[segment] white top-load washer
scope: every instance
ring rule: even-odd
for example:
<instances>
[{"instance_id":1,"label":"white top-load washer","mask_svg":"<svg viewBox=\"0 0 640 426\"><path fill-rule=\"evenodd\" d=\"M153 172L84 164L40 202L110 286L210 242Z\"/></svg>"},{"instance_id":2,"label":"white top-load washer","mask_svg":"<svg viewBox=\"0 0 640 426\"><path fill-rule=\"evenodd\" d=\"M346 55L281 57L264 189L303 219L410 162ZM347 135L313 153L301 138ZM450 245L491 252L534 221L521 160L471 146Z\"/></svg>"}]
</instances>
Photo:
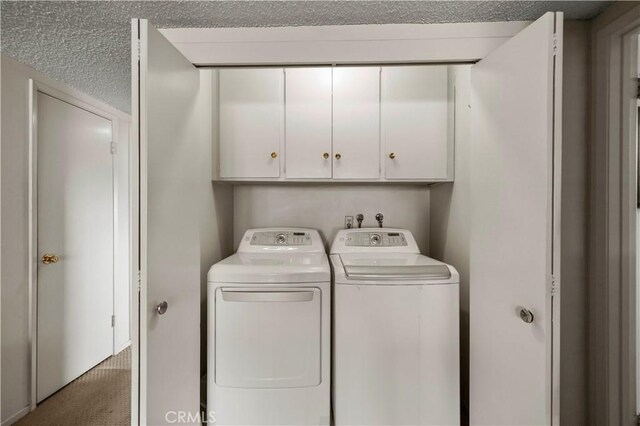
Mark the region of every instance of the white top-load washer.
<instances>
[{"instance_id":1,"label":"white top-load washer","mask_svg":"<svg viewBox=\"0 0 640 426\"><path fill-rule=\"evenodd\" d=\"M328 425L330 420L330 362L331 276L329 262L319 233L312 229L289 228L247 230L240 243L237 253L213 265L208 274L208 341L207 414L218 425Z\"/></svg>"},{"instance_id":2,"label":"white top-load washer","mask_svg":"<svg viewBox=\"0 0 640 426\"><path fill-rule=\"evenodd\" d=\"M421 254L412 234L408 230L385 228L339 230L332 244L330 257L334 275L333 415L335 425L451 425L460 423L459 344L459 276L455 268Z\"/></svg>"}]
</instances>

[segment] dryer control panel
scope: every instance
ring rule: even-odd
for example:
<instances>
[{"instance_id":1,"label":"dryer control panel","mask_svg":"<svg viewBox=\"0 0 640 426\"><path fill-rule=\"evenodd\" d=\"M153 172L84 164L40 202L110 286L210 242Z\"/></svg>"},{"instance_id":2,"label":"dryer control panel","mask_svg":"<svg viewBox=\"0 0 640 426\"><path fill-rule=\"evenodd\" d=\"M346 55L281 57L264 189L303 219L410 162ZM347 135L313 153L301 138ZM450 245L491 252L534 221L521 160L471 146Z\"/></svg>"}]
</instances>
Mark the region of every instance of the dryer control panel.
<instances>
[{"instance_id":1,"label":"dryer control panel","mask_svg":"<svg viewBox=\"0 0 640 426\"><path fill-rule=\"evenodd\" d=\"M290 246L311 245L312 241L310 233L303 231L264 231L260 232L255 232L251 238L250 243L251 245Z\"/></svg>"}]
</instances>

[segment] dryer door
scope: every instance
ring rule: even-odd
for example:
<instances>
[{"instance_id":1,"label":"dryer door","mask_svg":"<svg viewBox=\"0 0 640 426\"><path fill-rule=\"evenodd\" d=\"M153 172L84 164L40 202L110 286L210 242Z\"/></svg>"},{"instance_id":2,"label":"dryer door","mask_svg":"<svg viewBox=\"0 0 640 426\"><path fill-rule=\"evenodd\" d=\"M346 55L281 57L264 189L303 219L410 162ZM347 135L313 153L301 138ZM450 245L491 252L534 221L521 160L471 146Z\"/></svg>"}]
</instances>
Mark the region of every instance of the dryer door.
<instances>
[{"instance_id":1,"label":"dryer door","mask_svg":"<svg viewBox=\"0 0 640 426\"><path fill-rule=\"evenodd\" d=\"M287 288L251 288L223 287L216 290L215 297L215 380L218 386L241 388L279 388L310 387L319 385L321 380L321 289L313 287Z\"/></svg>"}]
</instances>

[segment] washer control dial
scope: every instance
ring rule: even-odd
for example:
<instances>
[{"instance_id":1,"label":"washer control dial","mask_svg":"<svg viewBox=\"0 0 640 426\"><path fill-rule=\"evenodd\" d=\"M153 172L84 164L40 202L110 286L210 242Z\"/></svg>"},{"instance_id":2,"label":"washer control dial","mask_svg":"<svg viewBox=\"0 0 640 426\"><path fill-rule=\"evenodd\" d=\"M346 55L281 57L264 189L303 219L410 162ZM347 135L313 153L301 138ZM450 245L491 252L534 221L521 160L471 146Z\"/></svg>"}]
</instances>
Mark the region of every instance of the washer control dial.
<instances>
[{"instance_id":1,"label":"washer control dial","mask_svg":"<svg viewBox=\"0 0 640 426\"><path fill-rule=\"evenodd\" d=\"M381 238L380 234L375 233L370 235L370 241L372 245L379 245L381 242Z\"/></svg>"},{"instance_id":2,"label":"washer control dial","mask_svg":"<svg viewBox=\"0 0 640 426\"><path fill-rule=\"evenodd\" d=\"M287 240L287 238L286 234L282 233L278 233L277 235L276 233L275 240L276 244L281 245L282 245L286 244Z\"/></svg>"}]
</instances>

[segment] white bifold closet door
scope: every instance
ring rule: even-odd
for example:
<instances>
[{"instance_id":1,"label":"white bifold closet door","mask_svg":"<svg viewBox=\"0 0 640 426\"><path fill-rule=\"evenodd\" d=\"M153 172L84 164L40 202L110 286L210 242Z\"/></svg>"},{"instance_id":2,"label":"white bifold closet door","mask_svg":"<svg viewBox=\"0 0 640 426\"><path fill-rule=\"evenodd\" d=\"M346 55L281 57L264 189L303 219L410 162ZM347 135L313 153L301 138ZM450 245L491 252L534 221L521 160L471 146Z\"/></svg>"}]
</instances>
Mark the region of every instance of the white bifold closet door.
<instances>
[{"instance_id":1,"label":"white bifold closet door","mask_svg":"<svg viewBox=\"0 0 640 426\"><path fill-rule=\"evenodd\" d=\"M134 19L132 23L133 39L133 110L134 136L133 169L132 176L139 176L139 181L133 184L134 217L140 217L133 233L134 270L140 270L140 292L134 290L133 371L133 424L161 425L176 422L180 413L184 412L181 423L198 424L200 377L200 249L198 201L198 160L210 142L202 128L204 108L199 104L200 72L146 20ZM139 60L136 52L139 42Z\"/></svg>"},{"instance_id":2,"label":"white bifold closet door","mask_svg":"<svg viewBox=\"0 0 640 426\"><path fill-rule=\"evenodd\" d=\"M541 425L559 423L559 260L561 93L562 55L562 14L547 13L472 67L471 80L472 93L471 194L470 298L470 424Z\"/></svg>"}]
</instances>

